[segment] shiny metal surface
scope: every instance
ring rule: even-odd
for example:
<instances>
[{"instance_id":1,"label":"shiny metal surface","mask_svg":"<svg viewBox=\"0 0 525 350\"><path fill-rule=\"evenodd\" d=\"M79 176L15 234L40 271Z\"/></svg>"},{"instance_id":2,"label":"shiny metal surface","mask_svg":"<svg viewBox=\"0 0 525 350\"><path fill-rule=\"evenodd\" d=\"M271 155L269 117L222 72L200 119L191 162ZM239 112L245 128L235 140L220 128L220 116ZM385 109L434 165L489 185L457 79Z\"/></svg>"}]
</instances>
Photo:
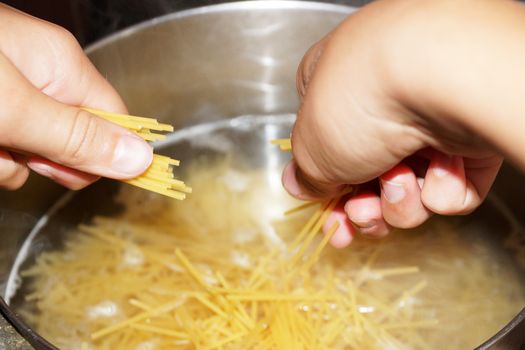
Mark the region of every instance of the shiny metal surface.
<instances>
[{"instance_id":1,"label":"shiny metal surface","mask_svg":"<svg viewBox=\"0 0 525 350\"><path fill-rule=\"evenodd\" d=\"M307 48L338 24L352 9L347 7L322 3L294 1L258 1L217 5L172 14L152 20L113 35L88 48L89 57L122 95L132 113L147 116L154 116L179 128L245 115L270 115L294 113L299 105L294 85L296 67ZM0 250L0 291L4 296L6 280L20 246L37 220L65 191L58 186L34 176L23 190L11 193L0 191L0 230L3 240ZM519 225L525 218L525 204L520 200L525 193L522 187L523 175L506 166L497 182L493 192L513 211ZM510 324L503 337L497 336L479 349L518 349L525 337L519 325ZM500 224L501 217L492 217L486 206L479 214L495 227ZM269 159L264 152L255 152L252 161L264 165ZM100 198L85 191L86 206L94 206ZM232 147L245 147L235 143Z\"/></svg>"},{"instance_id":2,"label":"shiny metal surface","mask_svg":"<svg viewBox=\"0 0 525 350\"><path fill-rule=\"evenodd\" d=\"M340 22L352 9L343 6L305 2L273 1L258 1L228 4L206 7L173 14L153 20L110 37L86 49L94 63L123 96L132 112L141 115L154 115L161 119L174 123L176 128L200 122L248 114L286 113L295 111L298 102L294 84L296 68L305 50Z\"/></svg>"}]
</instances>

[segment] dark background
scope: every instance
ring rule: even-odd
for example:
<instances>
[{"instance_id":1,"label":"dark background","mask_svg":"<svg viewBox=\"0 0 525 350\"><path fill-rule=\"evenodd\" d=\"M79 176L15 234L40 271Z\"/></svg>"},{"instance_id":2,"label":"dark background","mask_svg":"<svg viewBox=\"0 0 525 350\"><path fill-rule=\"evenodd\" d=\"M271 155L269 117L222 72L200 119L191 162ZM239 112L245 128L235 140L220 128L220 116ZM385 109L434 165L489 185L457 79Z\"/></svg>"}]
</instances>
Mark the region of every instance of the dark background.
<instances>
[{"instance_id":1,"label":"dark background","mask_svg":"<svg viewBox=\"0 0 525 350\"><path fill-rule=\"evenodd\" d=\"M73 33L81 44L85 46L115 31L148 19L172 12L189 8L232 1L215 0L96 0L8 0L3 2L20 10L35 16L63 26ZM336 0L327 2L358 6L370 1L364 0Z\"/></svg>"}]
</instances>

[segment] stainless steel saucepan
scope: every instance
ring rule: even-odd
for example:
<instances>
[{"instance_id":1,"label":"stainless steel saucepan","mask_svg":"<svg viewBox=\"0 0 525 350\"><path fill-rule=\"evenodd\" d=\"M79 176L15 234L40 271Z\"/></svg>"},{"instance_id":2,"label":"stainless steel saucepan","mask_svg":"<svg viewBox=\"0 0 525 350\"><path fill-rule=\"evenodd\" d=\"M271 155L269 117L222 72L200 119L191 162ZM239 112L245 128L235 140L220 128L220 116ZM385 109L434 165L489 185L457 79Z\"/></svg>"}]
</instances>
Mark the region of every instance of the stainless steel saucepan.
<instances>
[{"instance_id":1,"label":"stainless steel saucepan","mask_svg":"<svg viewBox=\"0 0 525 350\"><path fill-rule=\"evenodd\" d=\"M323 3L296 1L253 1L229 3L188 10L154 19L122 31L100 41L87 49L90 58L121 94L132 112L137 115L152 116L174 125L184 140L184 132L198 134L201 129L193 127L199 125L220 131L230 142L230 151L241 150L246 162L265 169L277 178L284 159L278 152L268 151L263 145L273 137L281 137L288 134L298 103L295 87L295 72L301 57L308 48L355 9L348 7ZM0 192L0 230L2 237L0 248L0 293L6 300L10 300L17 284L17 274L11 272L21 261L20 251L29 234L44 229L60 233L75 225L86 215L96 209L112 210L104 204L114 192L115 183L103 182L83 191L71 206L64 189L41 178L33 177L22 190L15 192ZM503 236L513 227L520 230L525 217L524 176L507 165L502 171L493 190L492 199L472 216L480 225ZM55 349L32 330L1 300L0 309L5 319L0 319L0 349ZM478 349L519 349L525 342L525 324L521 322L525 312L516 309L516 318ZM178 156L185 160L194 156L190 146L179 143ZM45 248L49 241L33 239L28 256ZM502 217L493 210L495 202L508 208L508 216ZM16 328L32 345L20 338L12 326ZM60 199L62 206L56 204Z\"/></svg>"}]
</instances>

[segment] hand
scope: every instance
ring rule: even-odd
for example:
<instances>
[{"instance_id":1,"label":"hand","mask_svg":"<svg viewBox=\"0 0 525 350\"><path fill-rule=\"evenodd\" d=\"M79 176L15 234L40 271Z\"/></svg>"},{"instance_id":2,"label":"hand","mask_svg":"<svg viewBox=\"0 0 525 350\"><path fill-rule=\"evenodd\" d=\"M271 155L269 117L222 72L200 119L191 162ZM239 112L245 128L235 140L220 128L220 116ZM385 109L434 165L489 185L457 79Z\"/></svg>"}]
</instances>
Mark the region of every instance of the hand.
<instances>
[{"instance_id":1,"label":"hand","mask_svg":"<svg viewBox=\"0 0 525 350\"><path fill-rule=\"evenodd\" d=\"M79 189L94 181L100 176L122 179L138 176L148 167L152 159L152 149L145 141L124 129L81 110L77 106L86 106L116 112L126 113L126 108L120 97L110 85L97 71L85 55L73 36L63 28L19 12L0 3L0 118L0 188L17 189L26 181L30 169L72 189Z\"/></svg>"},{"instance_id":2,"label":"hand","mask_svg":"<svg viewBox=\"0 0 525 350\"><path fill-rule=\"evenodd\" d=\"M521 39L525 33L523 6L510 1L432 1L390 0L374 2L352 15L340 26L309 50L299 67L297 83L302 103L292 135L294 161L287 166L283 174L283 184L290 194L301 199L321 198L337 195L346 184L357 185L354 192L347 197L328 221L327 227L336 219L342 224L331 240L333 246L342 247L348 245L357 231L370 237L384 236L394 227L409 228L418 226L433 214L458 215L470 213L484 200L502 163L501 150L523 166L525 159L522 137L525 127L522 116L525 111L523 100L525 71L518 58L525 54Z\"/></svg>"}]
</instances>

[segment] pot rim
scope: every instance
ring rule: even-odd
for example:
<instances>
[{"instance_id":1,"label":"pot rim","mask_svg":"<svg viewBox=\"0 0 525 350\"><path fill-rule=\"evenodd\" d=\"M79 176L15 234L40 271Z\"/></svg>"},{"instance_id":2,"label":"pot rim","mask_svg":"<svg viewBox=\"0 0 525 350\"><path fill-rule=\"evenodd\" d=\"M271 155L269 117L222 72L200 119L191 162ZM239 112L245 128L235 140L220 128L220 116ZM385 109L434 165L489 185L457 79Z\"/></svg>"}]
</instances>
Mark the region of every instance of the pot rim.
<instances>
[{"instance_id":1,"label":"pot rim","mask_svg":"<svg viewBox=\"0 0 525 350\"><path fill-rule=\"evenodd\" d=\"M130 36L145 29L174 20L211 13L221 13L242 10L264 10L273 9L277 10L296 9L314 10L344 14L349 14L357 9L357 7L345 5L326 3L314 1L294 0L263 0L255 1L246 0L237 2L228 2L203 6L170 13L164 15L140 22L131 26L121 29L90 44L84 48L85 53L88 55L102 47L114 42L122 38Z\"/></svg>"}]
</instances>

